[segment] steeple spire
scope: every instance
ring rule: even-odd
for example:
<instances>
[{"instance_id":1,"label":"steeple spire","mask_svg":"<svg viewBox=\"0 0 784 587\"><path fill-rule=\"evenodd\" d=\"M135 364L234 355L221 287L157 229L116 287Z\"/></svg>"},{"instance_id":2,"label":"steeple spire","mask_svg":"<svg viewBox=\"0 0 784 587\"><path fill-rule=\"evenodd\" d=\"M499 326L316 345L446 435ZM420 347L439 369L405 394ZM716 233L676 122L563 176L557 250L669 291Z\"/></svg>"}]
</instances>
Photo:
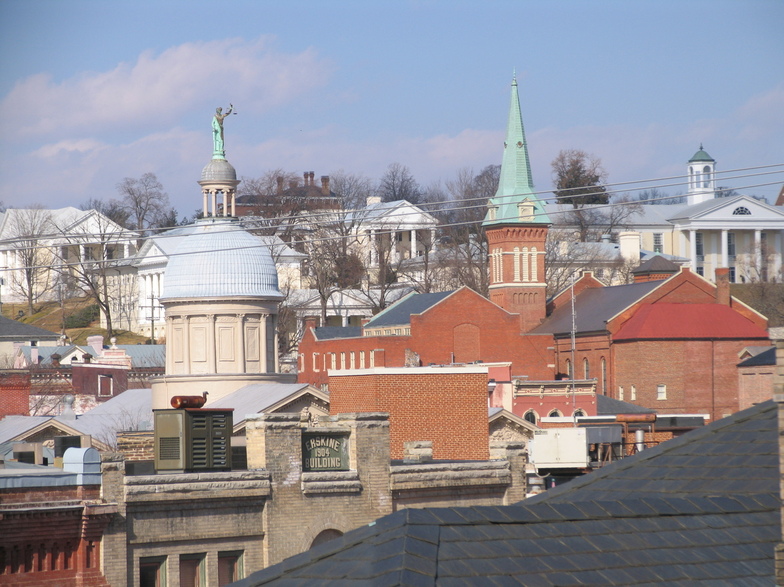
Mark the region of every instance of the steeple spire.
<instances>
[{"instance_id":1,"label":"steeple spire","mask_svg":"<svg viewBox=\"0 0 784 587\"><path fill-rule=\"evenodd\" d=\"M499 184L496 194L490 201L488 214L484 221L484 225L514 223L550 223L544 207L535 194L518 92L516 73L513 77L510 105Z\"/></svg>"}]
</instances>

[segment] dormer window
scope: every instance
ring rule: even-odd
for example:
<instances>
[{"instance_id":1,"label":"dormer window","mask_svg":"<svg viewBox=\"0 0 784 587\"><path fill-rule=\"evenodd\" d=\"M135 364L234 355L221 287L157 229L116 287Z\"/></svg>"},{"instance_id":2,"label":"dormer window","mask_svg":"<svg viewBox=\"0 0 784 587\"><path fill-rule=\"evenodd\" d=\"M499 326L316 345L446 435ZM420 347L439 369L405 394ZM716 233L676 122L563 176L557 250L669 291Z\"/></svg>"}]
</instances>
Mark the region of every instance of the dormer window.
<instances>
[{"instance_id":1,"label":"dormer window","mask_svg":"<svg viewBox=\"0 0 784 587\"><path fill-rule=\"evenodd\" d=\"M519 219L523 221L535 221L535 205L527 201L526 201L518 204L518 209Z\"/></svg>"},{"instance_id":2,"label":"dormer window","mask_svg":"<svg viewBox=\"0 0 784 587\"><path fill-rule=\"evenodd\" d=\"M498 207L496 206L490 206L488 209L488 219L491 220L496 220L497 218L497 213Z\"/></svg>"},{"instance_id":3,"label":"dormer window","mask_svg":"<svg viewBox=\"0 0 784 587\"><path fill-rule=\"evenodd\" d=\"M751 213L749 209L743 206L740 206L735 209L732 213L732 215L751 215Z\"/></svg>"}]
</instances>

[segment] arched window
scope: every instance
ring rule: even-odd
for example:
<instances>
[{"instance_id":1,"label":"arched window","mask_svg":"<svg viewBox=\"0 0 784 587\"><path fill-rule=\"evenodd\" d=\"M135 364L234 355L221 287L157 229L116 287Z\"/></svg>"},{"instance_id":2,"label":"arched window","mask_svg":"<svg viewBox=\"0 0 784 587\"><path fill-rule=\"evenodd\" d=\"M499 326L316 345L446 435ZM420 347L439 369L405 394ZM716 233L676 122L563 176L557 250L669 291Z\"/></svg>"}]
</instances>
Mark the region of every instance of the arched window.
<instances>
[{"instance_id":1,"label":"arched window","mask_svg":"<svg viewBox=\"0 0 784 587\"><path fill-rule=\"evenodd\" d=\"M328 529L322 531L316 536L311 544L311 548L343 536L343 532L333 529Z\"/></svg>"},{"instance_id":2,"label":"arched window","mask_svg":"<svg viewBox=\"0 0 784 587\"><path fill-rule=\"evenodd\" d=\"M528 410L524 415L524 419L529 422L533 424L537 424L538 417L537 414L534 410Z\"/></svg>"},{"instance_id":3,"label":"arched window","mask_svg":"<svg viewBox=\"0 0 784 587\"><path fill-rule=\"evenodd\" d=\"M566 361L566 370L568 380L573 378L571 361L568 358Z\"/></svg>"},{"instance_id":4,"label":"arched window","mask_svg":"<svg viewBox=\"0 0 784 587\"><path fill-rule=\"evenodd\" d=\"M581 409L576 409L573 415L573 417L582 417L586 416L585 412Z\"/></svg>"},{"instance_id":5,"label":"arched window","mask_svg":"<svg viewBox=\"0 0 784 587\"><path fill-rule=\"evenodd\" d=\"M733 210L732 215L751 215L751 213L749 209L743 206L740 206Z\"/></svg>"},{"instance_id":6,"label":"arched window","mask_svg":"<svg viewBox=\"0 0 784 587\"><path fill-rule=\"evenodd\" d=\"M555 409L553 411L552 409L548 415L548 417L554 418L557 417L562 417L562 414L559 410Z\"/></svg>"},{"instance_id":7,"label":"arched window","mask_svg":"<svg viewBox=\"0 0 784 587\"><path fill-rule=\"evenodd\" d=\"M710 187L710 176L711 170L710 166L705 165L703 169L703 176L704 180L703 183L703 187L706 188Z\"/></svg>"},{"instance_id":8,"label":"arched window","mask_svg":"<svg viewBox=\"0 0 784 587\"><path fill-rule=\"evenodd\" d=\"M583 362L584 372L584 379L587 379L586 380L590 378L590 374L589 363L587 358L584 358Z\"/></svg>"},{"instance_id":9,"label":"arched window","mask_svg":"<svg viewBox=\"0 0 784 587\"><path fill-rule=\"evenodd\" d=\"M603 356L601 359L601 380L602 394L606 396L607 394L607 374L606 361Z\"/></svg>"}]
</instances>

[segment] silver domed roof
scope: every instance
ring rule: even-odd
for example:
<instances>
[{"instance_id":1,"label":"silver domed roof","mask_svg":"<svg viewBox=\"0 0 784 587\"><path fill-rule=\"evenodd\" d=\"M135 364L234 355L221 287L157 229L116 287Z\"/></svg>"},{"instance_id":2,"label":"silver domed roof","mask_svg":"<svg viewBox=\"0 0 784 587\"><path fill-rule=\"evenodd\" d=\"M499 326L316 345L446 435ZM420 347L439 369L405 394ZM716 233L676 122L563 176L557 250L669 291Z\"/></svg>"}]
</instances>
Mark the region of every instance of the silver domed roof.
<instances>
[{"instance_id":1,"label":"silver domed roof","mask_svg":"<svg viewBox=\"0 0 784 587\"><path fill-rule=\"evenodd\" d=\"M235 181L237 178L236 171L232 165L225 159L212 159L203 169L201 177L201 181Z\"/></svg>"},{"instance_id":2,"label":"silver domed roof","mask_svg":"<svg viewBox=\"0 0 784 587\"><path fill-rule=\"evenodd\" d=\"M279 290L276 268L268 249L259 238L242 229L236 219L224 218L208 218L197 221L195 232L184 239L172 253L165 271L162 299L243 298L278 300L284 298Z\"/></svg>"}]
</instances>

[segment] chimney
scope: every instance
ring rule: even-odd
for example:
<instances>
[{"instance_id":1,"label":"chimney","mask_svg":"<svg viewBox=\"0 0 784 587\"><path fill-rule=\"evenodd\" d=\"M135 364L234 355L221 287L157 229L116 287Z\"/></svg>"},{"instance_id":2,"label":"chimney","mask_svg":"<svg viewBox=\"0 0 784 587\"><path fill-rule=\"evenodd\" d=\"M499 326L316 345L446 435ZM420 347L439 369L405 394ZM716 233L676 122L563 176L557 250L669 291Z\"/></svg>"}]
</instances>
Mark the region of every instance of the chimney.
<instances>
[{"instance_id":1,"label":"chimney","mask_svg":"<svg viewBox=\"0 0 784 587\"><path fill-rule=\"evenodd\" d=\"M366 201L366 205L368 206L381 203L381 197L379 196L367 196Z\"/></svg>"},{"instance_id":2,"label":"chimney","mask_svg":"<svg viewBox=\"0 0 784 587\"><path fill-rule=\"evenodd\" d=\"M308 187L309 183L309 172L304 172L304 187Z\"/></svg>"},{"instance_id":3,"label":"chimney","mask_svg":"<svg viewBox=\"0 0 784 587\"><path fill-rule=\"evenodd\" d=\"M314 186L314 177L315 175L313 171L310 171L309 174L309 186Z\"/></svg>"},{"instance_id":4,"label":"chimney","mask_svg":"<svg viewBox=\"0 0 784 587\"><path fill-rule=\"evenodd\" d=\"M630 231L626 231L619 234L620 253L623 259L628 262L634 264L638 264L640 260L640 236L638 232Z\"/></svg>"},{"instance_id":5,"label":"chimney","mask_svg":"<svg viewBox=\"0 0 784 587\"><path fill-rule=\"evenodd\" d=\"M55 353L50 356L51 360L52 366L56 368L60 368L61 366L60 362L62 357L57 353Z\"/></svg>"},{"instance_id":6,"label":"chimney","mask_svg":"<svg viewBox=\"0 0 784 587\"><path fill-rule=\"evenodd\" d=\"M323 195L325 196L329 196L330 192L329 183L329 176L321 176L321 183L322 187L321 190Z\"/></svg>"},{"instance_id":7,"label":"chimney","mask_svg":"<svg viewBox=\"0 0 784 587\"><path fill-rule=\"evenodd\" d=\"M277 187L277 195L281 195L283 190L284 183L284 179L281 175L276 177Z\"/></svg>"},{"instance_id":8,"label":"chimney","mask_svg":"<svg viewBox=\"0 0 784 587\"><path fill-rule=\"evenodd\" d=\"M719 304L730 306L730 293L729 268L723 267L715 269L715 278L717 287L716 294L716 302Z\"/></svg>"},{"instance_id":9,"label":"chimney","mask_svg":"<svg viewBox=\"0 0 784 587\"><path fill-rule=\"evenodd\" d=\"M87 364L91 363L91 360L92 356L88 353L84 353L82 356L83 361L86 365Z\"/></svg>"},{"instance_id":10,"label":"chimney","mask_svg":"<svg viewBox=\"0 0 784 587\"><path fill-rule=\"evenodd\" d=\"M314 316L306 316L304 319L304 323L305 331L312 328L314 329L318 327L319 318Z\"/></svg>"},{"instance_id":11,"label":"chimney","mask_svg":"<svg viewBox=\"0 0 784 587\"><path fill-rule=\"evenodd\" d=\"M297 186L297 180L290 180L289 183L289 189L295 189Z\"/></svg>"},{"instance_id":12,"label":"chimney","mask_svg":"<svg viewBox=\"0 0 784 587\"><path fill-rule=\"evenodd\" d=\"M94 350L96 355L101 356L103 349L103 343L104 337L101 335L93 335L87 337L87 344Z\"/></svg>"}]
</instances>

